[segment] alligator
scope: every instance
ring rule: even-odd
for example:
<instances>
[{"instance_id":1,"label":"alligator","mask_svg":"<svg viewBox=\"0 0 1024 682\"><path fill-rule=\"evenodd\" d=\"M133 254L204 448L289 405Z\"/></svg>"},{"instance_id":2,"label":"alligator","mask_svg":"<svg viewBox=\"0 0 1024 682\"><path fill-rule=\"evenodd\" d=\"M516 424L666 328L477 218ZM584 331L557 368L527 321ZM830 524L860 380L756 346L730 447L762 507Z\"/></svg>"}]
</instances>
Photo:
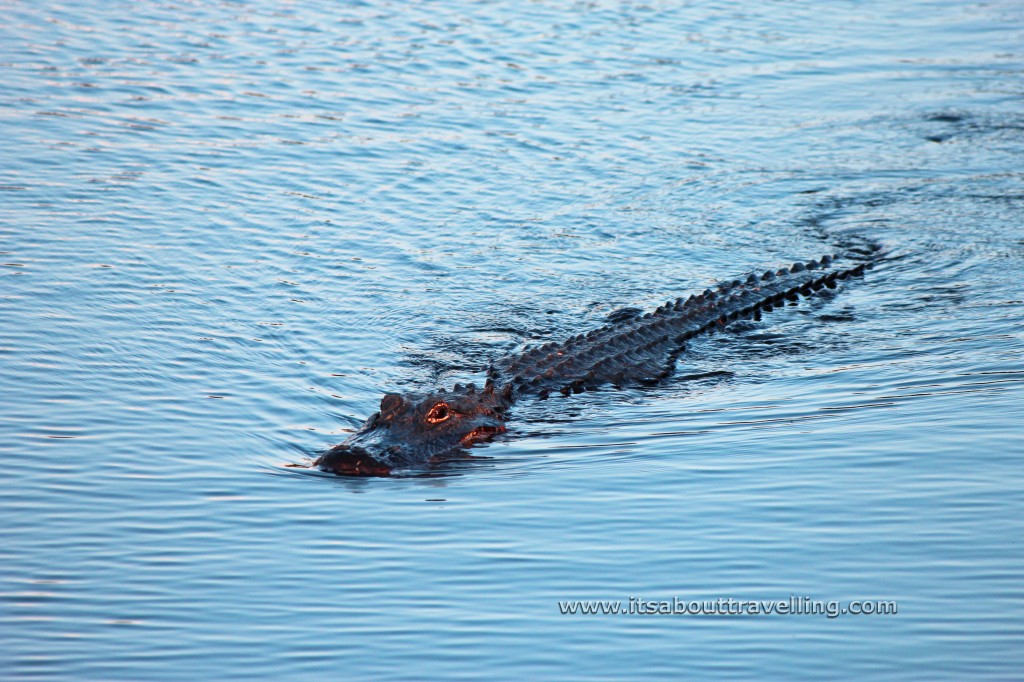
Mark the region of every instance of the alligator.
<instances>
[{"instance_id":1,"label":"alligator","mask_svg":"<svg viewBox=\"0 0 1024 682\"><path fill-rule=\"evenodd\" d=\"M553 393L567 396L609 384L618 387L659 382L670 374L687 341L699 335L711 333L740 318L760 320L762 314L825 289L836 289L838 281L863 274L870 261L839 269L835 264L836 257L829 256L725 282L687 298L677 298L644 315L634 308L612 313L605 325L563 341L534 346L496 360L488 368L482 389L471 383L423 392L389 393L382 398L379 411L368 418L361 428L342 443L324 452L311 466L345 476L389 476L396 470L435 464L453 458L473 444L488 441L505 431L509 409L518 401L530 397L544 399Z\"/></svg>"}]
</instances>

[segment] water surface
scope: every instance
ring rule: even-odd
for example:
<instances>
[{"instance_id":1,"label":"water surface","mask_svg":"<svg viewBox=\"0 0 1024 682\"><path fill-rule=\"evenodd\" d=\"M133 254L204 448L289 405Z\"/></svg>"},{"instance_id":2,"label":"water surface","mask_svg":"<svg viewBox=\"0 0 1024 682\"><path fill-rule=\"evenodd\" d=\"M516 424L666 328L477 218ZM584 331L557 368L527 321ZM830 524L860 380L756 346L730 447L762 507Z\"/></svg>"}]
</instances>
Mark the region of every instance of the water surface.
<instances>
[{"instance_id":1,"label":"water surface","mask_svg":"<svg viewBox=\"0 0 1024 682\"><path fill-rule=\"evenodd\" d=\"M0 671L6 679L422 679L427 678L1012 679L1024 668L1024 483L1023 178L1024 11L1014 2L682 3L49 3L0 3L0 479ZM488 360L529 343L587 331L620 306L653 306L726 277L878 243L887 257L838 294L692 344L674 379L654 388L603 391L516 407L509 436L475 452L481 460L384 480L350 480L294 469L362 423L385 392L473 378ZM560 616L559 599L790 599L897 601L896 616Z\"/></svg>"}]
</instances>

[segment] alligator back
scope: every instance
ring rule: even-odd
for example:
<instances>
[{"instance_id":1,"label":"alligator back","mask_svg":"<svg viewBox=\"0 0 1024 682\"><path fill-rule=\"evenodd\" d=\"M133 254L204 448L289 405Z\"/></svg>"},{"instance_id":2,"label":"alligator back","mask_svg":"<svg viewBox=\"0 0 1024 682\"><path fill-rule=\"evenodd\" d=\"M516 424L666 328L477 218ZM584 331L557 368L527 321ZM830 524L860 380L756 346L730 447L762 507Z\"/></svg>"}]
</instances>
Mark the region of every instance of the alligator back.
<instances>
[{"instance_id":1,"label":"alligator back","mask_svg":"<svg viewBox=\"0 0 1024 682\"><path fill-rule=\"evenodd\" d=\"M832 257L826 256L820 260L794 264L789 268L748 275L685 299L679 298L643 315L614 322L559 343L550 343L526 349L522 353L500 359L488 369L489 378L499 385L511 385L517 395L537 395L543 398L556 389L566 395L608 383L618 385L656 382L671 373L676 358L688 340L741 318L757 318L788 300L794 301L826 288L835 288L837 281L862 274L868 262L844 269L836 268Z\"/></svg>"}]
</instances>

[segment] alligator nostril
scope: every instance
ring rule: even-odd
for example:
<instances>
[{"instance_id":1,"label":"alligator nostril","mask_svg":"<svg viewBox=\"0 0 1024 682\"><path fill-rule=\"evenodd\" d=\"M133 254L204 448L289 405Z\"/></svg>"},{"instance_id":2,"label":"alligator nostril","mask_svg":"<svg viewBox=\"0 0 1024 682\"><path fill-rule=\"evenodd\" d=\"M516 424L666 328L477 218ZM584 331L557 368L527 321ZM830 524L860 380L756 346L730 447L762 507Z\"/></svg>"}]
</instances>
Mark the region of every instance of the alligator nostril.
<instances>
[{"instance_id":1,"label":"alligator nostril","mask_svg":"<svg viewBox=\"0 0 1024 682\"><path fill-rule=\"evenodd\" d=\"M317 466L340 475L357 476L390 476L390 471L389 467L376 460L365 449L341 444L326 452L317 462Z\"/></svg>"}]
</instances>

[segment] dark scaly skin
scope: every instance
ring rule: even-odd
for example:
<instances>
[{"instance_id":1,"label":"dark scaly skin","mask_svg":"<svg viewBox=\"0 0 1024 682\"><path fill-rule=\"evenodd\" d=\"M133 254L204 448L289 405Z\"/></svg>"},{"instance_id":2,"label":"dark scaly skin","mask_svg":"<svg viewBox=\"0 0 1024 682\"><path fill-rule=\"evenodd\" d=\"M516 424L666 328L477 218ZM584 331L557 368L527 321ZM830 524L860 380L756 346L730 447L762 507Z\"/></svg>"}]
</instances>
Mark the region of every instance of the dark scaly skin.
<instances>
[{"instance_id":1,"label":"dark scaly skin","mask_svg":"<svg viewBox=\"0 0 1024 682\"><path fill-rule=\"evenodd\" d=\"M432 392L384 395L380 409L349 439L325 452L313 465L341 475L388 476L393 470L430 464L445 459L473 444L486 441L505 431L506 412L516 401L530 396L545 398L555 391L567 396L606 384L621 385L654 383L669 375L687 340L742 318L760 319L760 314L825 288L836 288L836 281L863 274L868 262L845 269L836 269L830 256L822 259L727 282L686 299L678 298L648 313L615 321L560 343L548 343L500 359L490 366L484 387L456 384L450 392L442 388Z\"/></svg>"}]
</instances>

